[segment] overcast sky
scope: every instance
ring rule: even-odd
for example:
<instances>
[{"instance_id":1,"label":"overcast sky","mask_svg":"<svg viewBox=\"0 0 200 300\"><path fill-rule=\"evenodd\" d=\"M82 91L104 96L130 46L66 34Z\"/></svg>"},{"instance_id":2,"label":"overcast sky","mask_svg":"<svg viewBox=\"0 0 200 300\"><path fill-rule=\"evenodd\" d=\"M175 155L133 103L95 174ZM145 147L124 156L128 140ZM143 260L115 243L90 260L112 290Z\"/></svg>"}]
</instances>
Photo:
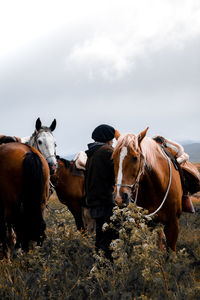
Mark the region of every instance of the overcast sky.
<instances>
[{"instance_id":1,"label":"overcast sky","mask_svg":"<svg viewBox=\"0 0 200 300\"><path fill-rule=\"evenodd\" d=\"M7 0L0 3L0 134L23 136L31 135L34 131L36 118L40 117L43 124L49 126L55 117L58 123L54 133L57 143L57 153L62 156L84 150L91 141L91 132L98 125L104 123L112 125L122 133L130 132L138 133L149 126L148 136L159 134L178 141L200 141L200 0L69 0Z\"/></svg>"}]
</instances>

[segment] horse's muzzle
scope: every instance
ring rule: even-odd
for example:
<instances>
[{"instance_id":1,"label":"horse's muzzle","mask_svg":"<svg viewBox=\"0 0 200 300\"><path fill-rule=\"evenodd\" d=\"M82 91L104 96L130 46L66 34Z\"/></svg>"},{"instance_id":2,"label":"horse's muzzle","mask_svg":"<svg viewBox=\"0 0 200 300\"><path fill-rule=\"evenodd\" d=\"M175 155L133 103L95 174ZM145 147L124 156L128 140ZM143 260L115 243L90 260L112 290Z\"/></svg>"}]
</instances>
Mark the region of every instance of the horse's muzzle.
<instances>
[{"instance_id":1,"label":"horse's muzzle","mask_svg":"<svg viewBox=\"0 0 200 300\"><path fill-rule=\"evenodd\" d=\"M54 163L49 162L48 165L49 165L50 175L52 175L56 172L57 168L57 162L56 164Z\"/></svg>"},{"instance_id":2,"label":"horse's muzzle","mask_svg":"<svg viewBox=\"0 0 200 300\"><path fill-rule=\"evenodd\" d=\"M129 197L128 193L123 193L121 197L122 197L122 200L123 204L127 206L129 203Z\"/></svg>"},{"instance_id":3,"label":"horse's muzzle","mask_svg":"<svg viewBox=\"0 0 200 300\"><path fill-rule=\"evenodd\" d=\"M129 194L127 193L123 193L122 195L115 198L115 202L119 207L123 207L127 206L130 202Z\"/></svg>"}]
</instances>

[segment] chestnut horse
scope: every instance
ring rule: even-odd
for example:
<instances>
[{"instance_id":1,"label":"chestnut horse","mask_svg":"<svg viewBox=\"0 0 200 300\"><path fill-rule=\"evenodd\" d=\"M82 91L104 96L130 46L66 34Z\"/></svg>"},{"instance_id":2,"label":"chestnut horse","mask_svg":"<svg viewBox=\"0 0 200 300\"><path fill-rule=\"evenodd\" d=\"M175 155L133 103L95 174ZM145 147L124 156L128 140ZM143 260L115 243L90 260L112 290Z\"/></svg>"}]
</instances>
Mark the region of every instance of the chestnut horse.
<instances>
[{"instance_id":1,"label":"chestnut horse","mask_svg":"<svg viewBox=\"0 0 200 300\"><path fill-rule=\"evenodd\" d=\"M13 235L13 231L16 238L16 248L21 248L27 252L29 248L29 241L33 240L41 243L45 236L45 231L46 225L44 219L44 213L49 191L49 168L46 161L39 151L27 145L16 142L14 143L1 144L0 149L0 228L0 242L3 249L3 255L7 257L9 256L9 236Z\"/></svg>"},{"instance_id":2,"label":"chestnut horse","mask_svg":"<svg viewBox=\"0 0 200 300\"><path fill-rule=\"evenodd\" d=\"M157 213L158 221L164 224L164 232L166 237L167 249L171 248L172 250L176 251L176 246L179 230L179 220L182 210L182 187L179 173L175 168L173 164L160 147L153 139L146 137L147 129L137 135L131 134L127 134L119 138L113 153L114 166L116 183L114 192L116 203L120 206L127 205L131 201L135 202L138 206L145 208L149 211L149 217Z\"/></svg>"},{"instance_id":3,"label":"chestnut horse","mask_svg":"<svg viewBox=\"0 0 200 300\"><path fill-rule=\"evenodd\" d=\"M72 214L75 220L76 225L78 230L87 230L89 234L93 234L95 230L95 220L91 218L89 209L85 205L85 193L84 184L85 178L84 171L76 168L75 161L71 161L61 158L57 156L58 167L55 173L51 177L51 181L53 184L59 200L62 204L66 205Z\"/></svg>"}]
</instances>

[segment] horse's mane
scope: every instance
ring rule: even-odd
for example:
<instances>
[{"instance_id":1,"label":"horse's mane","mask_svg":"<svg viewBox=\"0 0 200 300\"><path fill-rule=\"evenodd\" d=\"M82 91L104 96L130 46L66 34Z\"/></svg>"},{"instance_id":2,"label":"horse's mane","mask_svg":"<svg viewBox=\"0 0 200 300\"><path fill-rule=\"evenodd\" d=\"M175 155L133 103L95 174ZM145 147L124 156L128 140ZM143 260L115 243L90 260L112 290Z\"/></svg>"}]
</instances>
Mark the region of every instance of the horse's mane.
<instances>
[{"instance_id":1,"label":"horse's mane","mask_svg":"<svg viewBox=\"0 0 200 300\"><path fill-rule=\"evenodd\" d=\"M151 169L156 167L157 159L158 156L163 155L162 151L159 145L152 139L148 137L144 137L141 143L141 149L143 156L144 154L145 162L146 166ZM128 133L119 137L118 141L113 153L113 159L117 153L121 151L123 147L127 147L130 151L132 150L136 151L138 147L138 142L137 135Z\"/></svg>"},{"instance_id":2,"label":"horse's mane","mask_svg":"<svg viewBox=\"0 0 200 300\"><path fill-rule=\"evenodd\" d=\"M121 152L122 148L124 147L128 147L132 148L135 144L136 148L134 148L135 151L138 146L137 137L137 136L133 134L128 133L124 135L120 135L120 136L117 141L117 143L115 147L113 152L112 157L115 158L115 157L117 154L117 153Z\"/></svg>"},{"instance_id":3,"label":"horse's mane","mask_svg":"<svg viewBox=\"0 0 200 300\"><path fill-rule=\"evenodd\" d=\"M15 137L11 136L0 136L0 145L5 143L16 142L17 142L17 139Z\"/></svg>"},{"instance_id":4,"label":"horse's mane","mask_svg":"<svg viewBox=\"0 0 200 300\"><path fill-rule=\"evenodd\" d=\"M142 140L141 145L141 149L143 154L145 158L145 162L147 166L147 167L152 168L156 168L158 156L159 158L160 156L164 157L164 155L159 144L155 142L152 138L146 137Z\"/></svg>"},{"instance_id":5,"label":"horse's mane","mask_svg":"<svg viewBox=\"0 0 200 300\"><path fill-rule=\"evenodd\" d=\"M68 168L70 168L71 164L72 161L70 161L66 159L59 157L61 156L56 155L56 159L62 161L63 162L65 167Z\"/></svg>"},{"instance_id":6,"label":"horse's mane","mask_svg":"<svg viewBox=\"0 0 200 300\"><path fill-rule=\"evenodd\" d=\"M52 134L52 132L50 128L46 126L42 126L38 131L36 130L34 131L30 138L30 141L35 135L36 137L36 134L41 132L44 131L48 132Z\"/></svg>"}]
</instances>

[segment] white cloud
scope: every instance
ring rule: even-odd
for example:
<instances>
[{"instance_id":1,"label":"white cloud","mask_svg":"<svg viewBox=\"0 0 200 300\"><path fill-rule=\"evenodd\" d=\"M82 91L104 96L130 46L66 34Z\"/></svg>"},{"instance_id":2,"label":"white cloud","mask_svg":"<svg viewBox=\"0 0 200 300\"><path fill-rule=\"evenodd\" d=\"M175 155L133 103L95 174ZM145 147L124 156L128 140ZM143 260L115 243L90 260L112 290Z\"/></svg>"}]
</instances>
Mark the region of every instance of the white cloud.
<instances>
[{"instance_id":1,"label":"white cloud","mask_svg":"<svg viewBox=\"0 0 200 300\"><path fill-rule=\"evenodd\" d=\"M90 24L92 29L87 36L85 32L85 38L71 47L71 52L67 55L66 62L67 69L73 66L75 72L80 71L85 72L90 79L101 76L105 79L117 79L127 74L134 66L137 62L138 58L147 57L151 54L164 48L181 49L191 39L200 34L200 2L188 0L182 1L162 1L154 0L150 1L142 0L140 2L134 1L127 1L122 5L118 5L122 1L116 1L117 5L109 6L105 9L106 13L97 17L94 24Z\"/></svg>"},{"instance_id":2,"label":"white cloud","mask_svg":"<svg viewBox=\"0 0 200 300\"><path fill-rule=\"evenodd\" d=\"M130 64L128 64L127 55L125 49L118 44L117 41L111 39L111 38L104 36L98 36L93 38L95 39L85 41L81 46L75 46L71 54L70 54L66 63L76 64L78 68L84 68L88 69L90 79L93 79L97 72L105 78L108 79L113 77L113 75L118 77L127 72L130 68Z\"/></svg>"}]
</instances>

